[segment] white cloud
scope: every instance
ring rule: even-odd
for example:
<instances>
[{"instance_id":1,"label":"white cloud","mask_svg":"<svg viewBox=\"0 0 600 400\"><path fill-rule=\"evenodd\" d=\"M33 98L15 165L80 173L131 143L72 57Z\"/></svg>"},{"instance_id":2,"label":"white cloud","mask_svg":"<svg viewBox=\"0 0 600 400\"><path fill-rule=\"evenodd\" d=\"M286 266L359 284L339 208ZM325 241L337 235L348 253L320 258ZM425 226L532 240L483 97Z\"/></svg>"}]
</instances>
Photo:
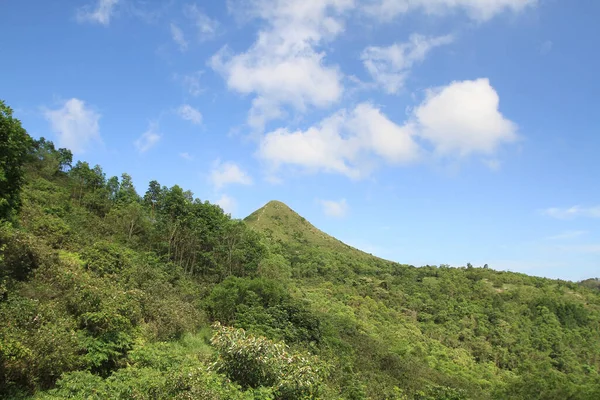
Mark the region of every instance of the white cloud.
<instances>
[{"instance_id":1,"label":"white cloud","mask_svg":"<svg viewBox=\"0 0 600 400\"><path fill-rule=\"evenodd\" d=\"M492 156L500 144L516 140L516 125L503 117L498 110L499 99L497 94L486 78L474 81L454 82L447 86L429 91L427 97L403 124L396 124L370 103L360 103L351 111L341 110L308 129L292 131L282 128L269 132L262 137L257 154L259 158L267 162L272 172L284 165L301 168L309 172L326 172L343 174L351 178L361 178L369 174L375 162L381 159L389 164L404 164L418 161L427 152L422 144L429 141L435 154L447 157L462 157L475 153L481 153ZM489 167L499 167L499 162L492 162Z\"/></svg>"},{"instance_id":2,"label":"white cloud","mask_svg":"<svg viewBox=\"0 0 600 400\"><path fill-rule=\"evenodd\" d=\"M285 107L290 107L296 111L303 112L309 107L325 108L338 101L343 91L341 80L343 76L336 66L326 66L325 61L325 53L316 49L325 41L331 39L343 31L340 15L353 6L352 0L279 0L273 1L255 0L250 2L250 7L245 9L250 17L259 18L267 22L267 26L259 31L257 39L247 51L239 54L232 54L226 46L213 56L210 63L213 69L223 75L229 89L244 94L254 95L253 103L247 123L257 129L262 129L267 121L285 116Z\"/></svg>"},{"instance_id":3,"label":"white cloud","mask_svg":"<svg viewBox=\"0 0 600 400\"><path fill-rule=\"evenodd\" d=\"M198 37L200 41L208 40L214 38L217 32L219 25L218 21L214 20L209 17L198 8L196 4L187 5L184 10L185 15L192 20L198 31Z\"/></svg>"},{"instance_id":4,"label":"white cloud","mask_svg":"<svg viewBox=\"0 0 600 400\"><path fill-rule=\"evenodd\" d=\"M99 119L102 116L86 106L85 101L75 98L66 101L62 107L54 110L44 109L44 116L50 123L52 131L58 136L58 142L60 146L68 148L75 153L84 153L91 143L100 141L99 126Z\"/></svg>"},{"instance_id":5,"label":"white cloud","mask_svg":"<svg viewBox=\"0 0 600 400\"><path fill-rule=\"evenodd\" d=\"M568 208L548 208L542 211L543 214L554 218L561 219L570 219L578 217L596 218L600 218L600 206L583 207L578 205Z\"/></svg>"},{"instance_id":6,"label":"white cloud","mask_svg":"<svg viewBox=\"0 0 600 400\"><path fill-rule=\"evenodd\" d=\"M415 161L419 156L420 149L413 139L413 130L411 125L400 126L392 122L370 103L361 103L350 112L343 110L304 131L291 132L284 128L267 133L262 139L257 156L269 163L274 170L285 164L301 167L312 172L321 171L339 173L352 178L359 178L369 174L371 167L370 159L374 156L379 156L389 163L405 163Z\"/></svg>"},{"instance_id":7,"label":"white cloud","mask_svg":"<svg viewBox=\"0 0 600 400\"><path fill-rule=\"evenodd\" d=\"M413 125L409 123L401 126L391 121L378 109L368 103L361 103L354 110L348 122L348 130L354 134L363 145L365 147L391 164L408 163L415 161L419 158L421 151L414 138L416 132Z\"/></svg>"},{"instance_id":8,"label":"white cloud","mask_svg":"<svg viewBox=\"0 0 600 400\"><path fill-rule=\"evenodd\" d=\"M115 6L119 3L119 0L97 0L95 7L89 4L78 9L76 16L79 23L87 22L98 23L104 25L108 25L113 14Z\"/></svg>"},{"instance_id":9,"label":"white cloud","mask_svg":"<svg viewBox=\"0 0 600 400\"><path fill-rule=\"evenodd\" d=\"M225 194L223 194L215 203L221 207L224 211L225 213L229 214L233 214L235 211L237 207L237 203L234 198L231 197Z\"/></svg>"},{"instance_id":10,"label":"white cloud","mask_svg":"<svg viewBox=\"0 0 600 400\"><path fill-rule=\"evenodd\" d=\"M202 116L201 112L196 109L188 104L185 104L180 106L177 110L177 114L183 119L191 122L196 125L200 125L202 122Z\"/></svg>"},{"instance_id":11,"label":"white cloud","mask_svg":"<svg viewBox=\"0 0 600 400\"><path fill-rule=\"evenodd\" d=\"M387 47L370 46L363 51L361 58L365 67L376 83L389 93L395 94L402 88L411 68L415 63L422 62L426 56L433 48L451 43L454 38L450 35L435 37L426 37L422 35L414 34L410 36L408 43L396 43Z\"/></svg>"},{"instance_id":12,"label":"white cloud","mask_svg":"<svg viewBox=\"0 0 600 400\"><path fill-rule=\"evenodd\" d=\"M358 142L354 144L351 139L343 138L340 131L345 123L345 117L342 112L326 119L316 126L311 127L305 131L298 131L290 132L286 127L268 133L262 138L258 152L258 156L269 163L274 170L283 165L294 165L307 169L312 172L322 171L329 172L335 172L355 178L360 177L360 171L351 165L356 156Z\"/></svg>"},{"instance_id":13,"label":"white cloud","mask_svg":"<svg viewBox=\"0 0 600 400\"><path fill-rule=\"evenodd\" d=\"M341 218L347 215L349 208L347 204L346 199L342 199L338 201L330 200L321 200L319 201L322 207L324 213L328 216L337 218Z\"/></svg>"},{"instance_id":14,"label":"white cloud","mask_svg":"<svg viewBox=\"0 0 600 400\"><path fill-rule=\"evenodd\" d=\"M447 86L429 91L426 99L414 112L415 119L418 124L419 136L431 142L439 155L453 155L464 156L474 153L492 154L501 143L517 141L516 125L504 117L499 111L499 96L487 79L478 79L471 81L454 82Z\"/></svg>"},{"instance_id":15,"label":"white cloud","mask_svg":"<svg viewBox=\"0 0 600 400\"><path fill-rule=\"evenodd\" d=\"M139 153L143 153L147 151L155 145L157 144L161 137L161 135L157 131L159 126L155 123L151 123L147 131L142 134L134 143L135 146Z\"/></svg>"},{"instance_id":16,"label":"white cloud","mask_svg":"<svg viewBox=\"0 0 600 400\"><path fill-rule=\"evenodd\" d=\"M190 161L193 160L193 155L192 157L189 153L185 152L183 152L179 154L179 156L186 160Z\"/></svg>"},{"instance_id":17,"label":"white cloud","mask_svg":"<svg viewBox=\"0 0 600 400\"><path fill-rule=\"evenodd\" d=\"M438 15L450 14L458 10L466 12L468 16L472 19L480 22L484 22L505 11L520 12L529 7L537 4L537 0L372 0L367 2L364 8L370 14L384 21L389 21L399 15L414 11L422 11L427 14Z\"/></svg>"},{"instance_id":18,"label":"white cloud","mask_svg":"<svg viewBox=\"0 0 600 400\"><path fill-rule=\"evenodd\" d=\"M176 24L172 23L170 25L171 34L172 38L182 52L185 52L188 48L188 43L182 30Z\"/></svg>"},{"instance_id":19,"label":"white cloud","mask_svg":"<svg viewBox=\"0 0 600 400\"><path fill-rule=\"evenodd\" d=\"M232 162L221 163L218 159L214 164L210 176L210 180L217 190L218 190L229 184L234 184L251 185L253 182L251 177L236 164Z\"/></svg>"}]
</instances>

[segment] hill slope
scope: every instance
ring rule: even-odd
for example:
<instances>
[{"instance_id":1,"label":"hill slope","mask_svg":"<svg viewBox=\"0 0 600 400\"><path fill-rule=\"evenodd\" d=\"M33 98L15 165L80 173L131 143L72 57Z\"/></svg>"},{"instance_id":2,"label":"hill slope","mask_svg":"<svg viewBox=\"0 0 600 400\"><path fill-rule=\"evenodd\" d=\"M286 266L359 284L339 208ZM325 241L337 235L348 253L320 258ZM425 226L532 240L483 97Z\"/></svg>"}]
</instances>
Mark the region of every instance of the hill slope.
<instances>
[{"instance_id":1,"label":"hill slope","mask_svg":"<svg viewBox=\"0 0 600 400\"><path fill-rule=\"evenodd\" d=\"M276 200L272 200L265 205L248 216L244 220L249 226L262 233L271 240L289 244L296 244L300 246L324 248L338 252L349 252L358 257L370 257L370 255L348 245L318 229L284 203Z\"/></svg>"},{"instance_id":2,"label":"hill slope","mask_svg":"<svg viewBox=\"0 0 600 400\"><path fill-rule=\"evenodd\" d=\"M318 229L303 217L282 202L273 200L254 212L244 219L247 225L267 238L273 248L285 255L293 266L294 277L327 277L331 279L338 277L348 277L355 274L372 275L379 275L390 272L400 264L371 255L350 246Z\"/></svg>"}]
</instances>

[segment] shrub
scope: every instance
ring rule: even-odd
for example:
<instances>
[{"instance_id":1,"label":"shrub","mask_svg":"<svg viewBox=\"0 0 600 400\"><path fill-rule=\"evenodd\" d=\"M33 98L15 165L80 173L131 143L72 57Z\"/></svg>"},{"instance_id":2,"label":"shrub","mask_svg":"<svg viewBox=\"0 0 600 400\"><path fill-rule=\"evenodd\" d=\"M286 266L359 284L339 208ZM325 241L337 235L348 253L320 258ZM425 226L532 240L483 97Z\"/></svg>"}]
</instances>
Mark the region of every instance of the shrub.
<instances>
[{"instance_id":1,"label":"shrub","mask_svg":"<svg viewBox=\"0 0 600 400\"><path fill-rule=\"evenodd\" d=\"M237 329L223 326L218 322L213 325L215 332L210 342L217 349L217 359L213 366L215 370L224 374L244 388L272 387L275 391L275 398L280 399L290 399L313 398L318 394L327 366L315 356L309 354L292 351L283 342L275 342L268 339L247 334L243 329Z\"/></svg>"}]
</instances>

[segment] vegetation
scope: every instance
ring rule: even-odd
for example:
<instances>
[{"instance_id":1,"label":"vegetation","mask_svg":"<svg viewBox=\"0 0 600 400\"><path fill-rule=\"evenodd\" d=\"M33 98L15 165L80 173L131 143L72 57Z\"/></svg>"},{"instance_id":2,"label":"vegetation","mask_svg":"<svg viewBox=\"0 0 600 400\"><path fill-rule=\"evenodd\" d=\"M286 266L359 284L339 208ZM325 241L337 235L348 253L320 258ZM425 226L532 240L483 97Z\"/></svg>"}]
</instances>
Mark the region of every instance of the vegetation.
<instances>
[{"instance_id":1,"label":"vegetation","mask_svg":"<svg viewBox=\"0 0 600 400\"><path fill-rule=\"evenodd\" d=\"M168 188L151 181L143 197L137 193L128 174L107 178L100 167L74 161L68 149L56 149L52 141L30 139L7 106L0 104L0 398L19 399L306 399L600 399L600 292L597 278L577 283L471 267L424 266L419 268L375 258L324 234L282 203L272 201L243 221L232 219L217 206L201 201L178 186Z\"/></svg>"}]
</instances>

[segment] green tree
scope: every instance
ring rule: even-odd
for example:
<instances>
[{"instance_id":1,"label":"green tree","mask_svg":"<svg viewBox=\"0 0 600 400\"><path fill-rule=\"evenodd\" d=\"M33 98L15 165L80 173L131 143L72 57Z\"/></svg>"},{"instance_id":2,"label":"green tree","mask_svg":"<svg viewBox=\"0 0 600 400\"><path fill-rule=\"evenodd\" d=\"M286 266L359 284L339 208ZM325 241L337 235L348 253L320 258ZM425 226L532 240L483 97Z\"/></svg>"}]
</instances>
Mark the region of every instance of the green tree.
<instances>
[{"instance_id":1,"label":"green tree","mask_svg":"<svg viewBox=\"0 0 600 400\"><path fill-rule=\"evenodd\" d=\"M9 220L20 208L21 204L20 191L24 181L24 174L23 165L27 161L28 155L33 144L32 140L23 127L18 119L13 118L12 113L12 109L5 104L4 101L0 100L0 219Z\"/></svg>"}]
</instances>

